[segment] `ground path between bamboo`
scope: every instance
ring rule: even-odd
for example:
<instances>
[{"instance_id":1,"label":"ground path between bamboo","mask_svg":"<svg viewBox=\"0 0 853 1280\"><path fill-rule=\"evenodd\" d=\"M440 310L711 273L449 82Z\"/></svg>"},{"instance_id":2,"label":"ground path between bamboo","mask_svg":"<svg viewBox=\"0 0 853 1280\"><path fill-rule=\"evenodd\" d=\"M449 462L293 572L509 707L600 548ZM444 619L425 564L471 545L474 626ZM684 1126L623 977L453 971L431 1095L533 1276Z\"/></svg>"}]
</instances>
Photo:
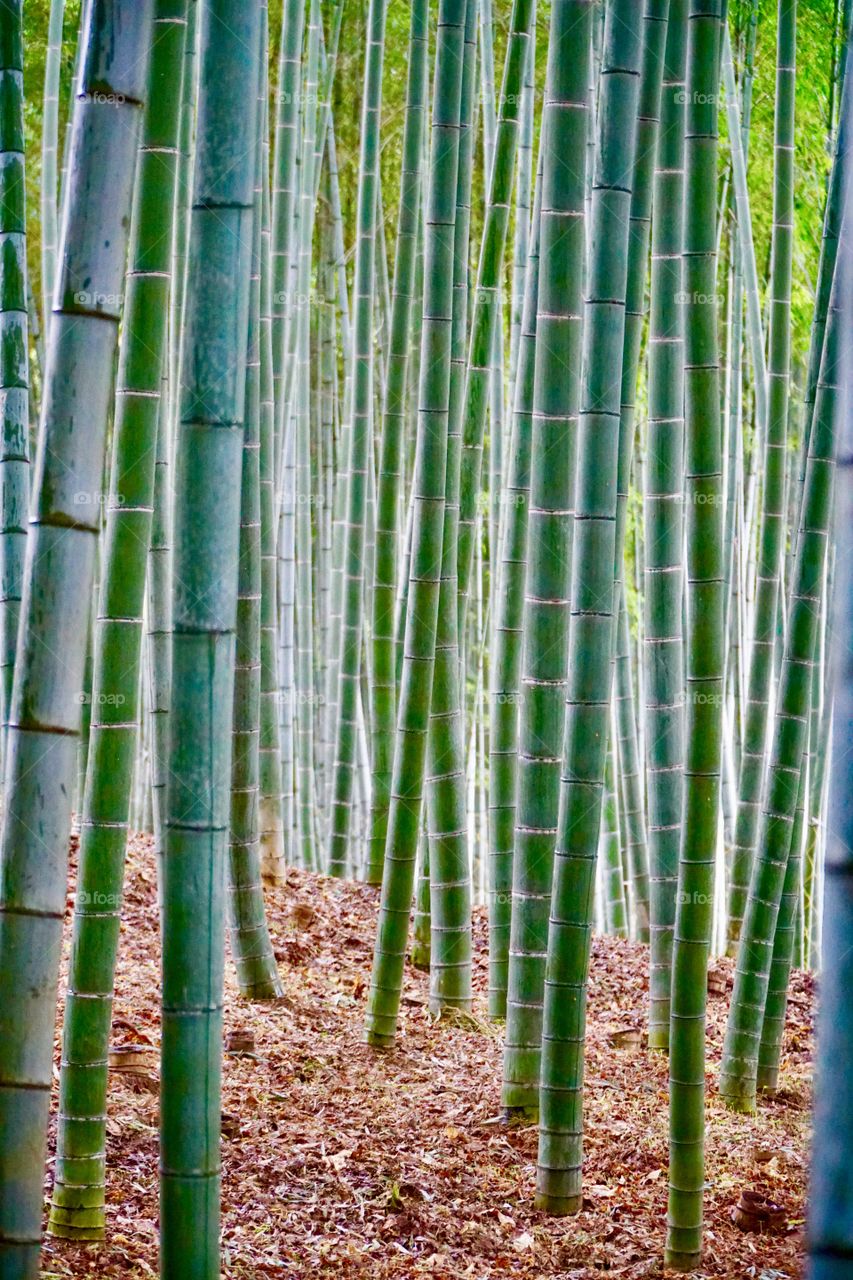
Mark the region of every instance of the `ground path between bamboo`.
<instances>
[{"instance_id":1,"label":"ground path between bamboo","mask_svg":"<svg viewBox=\"0 0 853 1280\"><path fill-rule=\"evenodd\" d=\"M501 1034L485 1020L486 916L475 913L477 1015L465 1027L433 1022L427 1009L427 976L407 969L399 1049L379 1056L360 1043L377 905L376 890L291 870L285 884L269 892L268 914L286 995L275 1005L250 1005L238 1000L232 972L226 977L226 1032L244 1028L255 1034L255 1057L225 1056L223 1090L223 1276L228 1277L474 1277L661 1276L666 1199L667 1061L640 1048L613 1048L612 1032L642 1023L647 989L647 949L611 937L594 940L587 1045L585 1210L576 1218L552 1221L532 1209L536 1148L535 1130L508 1130L499 1123ZM779 1098L763 1103L757 1118L726 1113L714 1090L727 1002L721 995L709 1000L707 1244L701 1276L778 1279L803 1275L802 1228L807 1167L814 981L808 974L793 974ZM44 1276L148 1277L157 1275L157 1078L111 1075L108 1128L108 1241L90 1247L49 1240L43 1256ZM147 837L131 840L113 1042L158 1044L158 922L153 851ZM788 1210L789 1230L776 1237L744 1234L731 1223L732 1209L745 1186L762 1190ZM731 989L731 966L718 962Z\"/></svg>"}]
</instances>

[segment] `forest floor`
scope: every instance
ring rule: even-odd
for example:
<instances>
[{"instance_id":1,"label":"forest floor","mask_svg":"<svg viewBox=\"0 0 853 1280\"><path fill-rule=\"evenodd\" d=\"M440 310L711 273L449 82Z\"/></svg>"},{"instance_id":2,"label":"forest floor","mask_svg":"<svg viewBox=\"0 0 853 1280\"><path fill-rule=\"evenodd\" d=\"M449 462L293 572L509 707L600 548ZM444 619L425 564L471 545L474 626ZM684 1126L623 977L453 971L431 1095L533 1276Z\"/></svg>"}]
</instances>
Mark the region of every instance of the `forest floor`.
<instances>
[{"instance_id":1,"label":"forest floor","mask_svg":"<svg viewBox=\"0 0 853 1280\"><path fill-rule=\"evenodd\" d=\"M532 1209L537 1133L500 1125L501 1036L485 1017L486 916L475 913L477 1010L467 1026L432 1020L428 1008L428 976L407 967L398 1049L377 1055L361 1043L378 898L377 890L291 870L285 883L269 893L270 924L286 994L274 1005L241 1002L228 966L225 1029L254 1032L255 1056L225 1056L223 1090L223 1273L225 1277L360 1277L390 1280L514 1277L578 1279L606 1274L629 1278L661 1276L667 1181L667 1061L641 1047L613 1048L613 1029L643 1024L647 994L647 948L615 939L595 938L591 972L587 1045L585 1193L583 1211L573 1219L550 1219ZM793 975L780 1093L751 1117L729 1114L715 1092L727 997L709 1000L706 1247L700 1276L780 1280L803 1275L802 1235L807 1167L814 981L808 974ZM151 1075L111 1074L108 1131L108 1240L85 1246L47 1239L43 1276L151 1277L157 1275L157 1081L155 1056ZM131 841L114 1022L113 1042L158 1045L159 944L153 853L146 837ZM761 1190L787 1210L788 1228L777 1235L744 1234L732 1223L732 1209L745 1187ZM717 961L731 989L731 966Z\"/></svg>"}]
</instances>

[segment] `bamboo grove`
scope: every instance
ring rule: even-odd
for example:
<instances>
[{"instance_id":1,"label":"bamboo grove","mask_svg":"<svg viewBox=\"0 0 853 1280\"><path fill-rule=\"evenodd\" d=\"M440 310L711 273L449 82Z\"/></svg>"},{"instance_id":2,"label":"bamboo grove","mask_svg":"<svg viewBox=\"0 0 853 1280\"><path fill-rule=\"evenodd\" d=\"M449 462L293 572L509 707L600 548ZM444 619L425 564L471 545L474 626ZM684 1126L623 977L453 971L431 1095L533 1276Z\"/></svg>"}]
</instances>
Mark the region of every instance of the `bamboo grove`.
<instances>
[{"instance_id":1,"label":"bamboo grove","mask_svg":"<svg viewBox=\"0 0 853 1280\"><path fill-rule=\"evenodd\" d=\"M726 952L736 962L718 1090L731 1108L750 1112L777 1091L791 967L825 970L825 1069L818 1092L812 1243L815 1276L846 1276L853 1250L849 1104L835 1113L831 1074L849 1058L849 767L850 453L845 391L853 282L844 230L853 79L845 74L852 13L842 0L281 0L53 0L36 16L19 0L0 0L0 690L3 781L0 845L0 1278L37 1277L70 833L79 834L47 1231L70 1240L101 1240L107 1227L107 1067L128 831L152 833L162 936L160 1170L161 1272L169 1278L219 1276L221 1036L225 963L246 1000L275 1001L282 992L263 896L292 866L375 885L378 914L363 1033L376 1051L395 1047L406 963L428 970L431 1012L458 1021L481 1009L503 1035L502 1121L538 1126L536 1205L548 1215L573 1215L583 1206L585 1005L594 932L648 944L647 1051L669 1057L668 1211L659 1236L667 1266L688 1272L701 1264L705 1178L706 1005L709 958ZM472 911L484 905L488 922L488 1003L474 992ZM837 602L838 690L829 681L833 597Z\"/></svg>"}]
</instances>

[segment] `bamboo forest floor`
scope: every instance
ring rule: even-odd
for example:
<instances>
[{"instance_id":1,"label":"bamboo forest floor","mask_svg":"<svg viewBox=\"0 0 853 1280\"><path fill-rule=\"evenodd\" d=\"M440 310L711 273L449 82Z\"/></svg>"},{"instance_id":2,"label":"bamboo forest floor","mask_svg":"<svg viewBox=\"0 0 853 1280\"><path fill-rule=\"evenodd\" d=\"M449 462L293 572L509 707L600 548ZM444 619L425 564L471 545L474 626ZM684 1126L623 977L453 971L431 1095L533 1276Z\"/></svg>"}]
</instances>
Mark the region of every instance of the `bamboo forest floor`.
<instances>
[{"instance_id":1,"label":"bamboo forest floor","mask_svg":"<svg viewBox=\"0 0 853 1280\"><path fill-rule=\"evenodd\" d=\"M559 1277L576 1280L605 1273L630 1278L660 1275L666 1201L667 1063L639 1047L617 1049L610 1041L615 1029L641 1025L646 997L647 950L617 939L596 938L591 971L587 1061L585 1198L583 1213L571 1219L551 1220L533 1210L536 1131L499 1125L501 1034L485 1020L485 912L476 911L476 1016L465 1026L433 1022L427 1009L427 976L407 968L400 1047L378 1056L360 1043L378 896L375 890L291 870L285 884L269 892L270 923L286 993L276 1005L250 1005L238 1000L232 972L227 975L225 1033L245 1028L255 1034L255 1057L225 1057L223 1108L223 1274L227 1277L333 1277L410 1278ZM796 972L793 980L780 1096L752 1117L733 1116L722 1107L714 1088L727 1000L712 996L709 1009L707 1245L701 1275L772 1280L801 1276L810 1088L813 978ZM157 1078L111 1074L108 1132L108 1241L87 1247L49 1239L43 1257L44 1276L148 1277L157 1275ZM147 837L131 841L113 1043L158 1044L158 925L153 854ZM790 1227L780 1236L745 1235L731 1223L732 1208L743 1188L762 1189L787 1209Z\"/></svg>"}]
</instances>

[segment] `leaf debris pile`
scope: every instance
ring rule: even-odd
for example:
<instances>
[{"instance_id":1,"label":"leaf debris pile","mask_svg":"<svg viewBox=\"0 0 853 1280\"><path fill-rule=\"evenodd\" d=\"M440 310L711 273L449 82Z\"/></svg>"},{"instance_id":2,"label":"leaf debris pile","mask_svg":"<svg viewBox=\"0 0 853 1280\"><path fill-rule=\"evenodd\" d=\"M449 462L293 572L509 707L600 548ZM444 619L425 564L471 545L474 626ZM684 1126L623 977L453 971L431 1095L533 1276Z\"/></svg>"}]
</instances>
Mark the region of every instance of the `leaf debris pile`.
<instances>
[{"instance_id":1,"label":"leaf debris pile","mask_svg":"<svg viewBox=\"0 0 853 1280\"><path fill-rule=\"evenodd\" d=\"M642 1024L647 996L648 948L612 938L595 938L591 968L586 1075L584 1211L570 1219L550 1219L533 1209L536 1151L535 1129L508 1129L500 1123L501 1032L486 1021L486 918L481 908L475 915L475 1015L461 1024L433 1020L428 1010L428 976L407 966L398 1049L378 1054L361 1043L378 899L377 890L290 869L285 883L268 891L269 922L286 994L271 1006L239 1000L231 967L226 974L225 1032L254 1036L254 1053L226 1054L223 1065L223 1275L227 1277L358 1277L389 1280L513 1277L579 1280L605 1273L629 1279L661 1275L667 1176L667 1059L637 1046L615 1047L613 1030ZM779 1097L761 1103L757 1116L736 1116L722 1107L715 1084L731 982L731 962L719 959L714 966L726 979L726 995L709 997L706 1242L701 1276L798 1278L804 1272L802 1235L807 1174L814 978L794 973ZM110 1078L108 1137L108 1239L100 1245L79 1245L47 1238L42 1265L45 1276L151 1277L157 1275L157 1077L116 1072ZM154 853L148 837L134 837L130 846L112 1042L159 1045L159 942ZM785 1208L788 1227L777 1235L744 1234L731 1219L743 1188L755 1189Z\"/></svg>"}]
</instances>

